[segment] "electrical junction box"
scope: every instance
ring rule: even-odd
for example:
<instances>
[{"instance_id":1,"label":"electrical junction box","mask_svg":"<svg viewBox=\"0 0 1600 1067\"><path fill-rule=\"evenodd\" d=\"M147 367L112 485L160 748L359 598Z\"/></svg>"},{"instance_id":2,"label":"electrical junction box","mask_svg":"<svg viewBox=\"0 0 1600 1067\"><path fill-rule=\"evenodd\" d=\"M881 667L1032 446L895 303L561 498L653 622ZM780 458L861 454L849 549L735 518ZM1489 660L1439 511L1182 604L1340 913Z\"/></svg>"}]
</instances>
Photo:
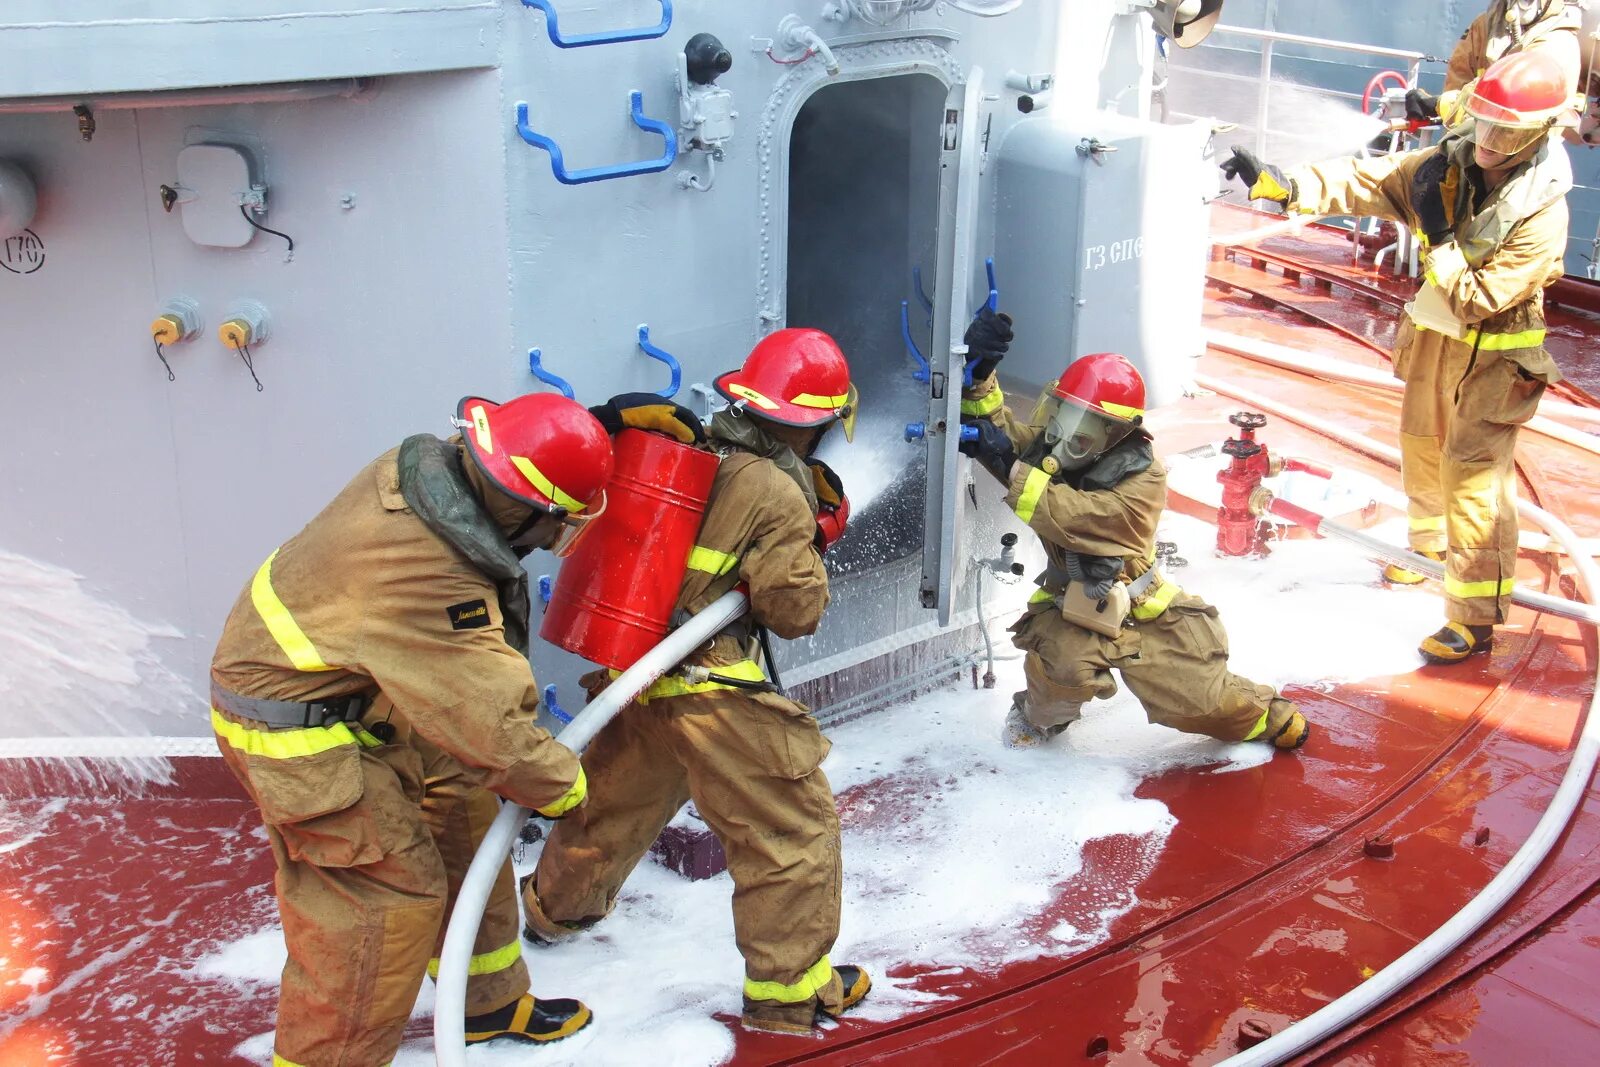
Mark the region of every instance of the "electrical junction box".
<instances>
[{"instance_id":1,"label":"electrical junction box","mask_svg":"<svg viewBox=\"0 0 1600 1067\"><path fill-rule=\"evenodd\" d=\"M1002 305L1018 322L1019 332L1001 374L1035 390L1056 378L1071 359L1100 351L1125 354L1144 376L1150 407L1178 399L1193 376L1193 359L1205 350L1201 319L1208 248L1208 200L1216 195L1217 181L1210 148L1212 123L1156 124L1108 112L1066 113L1051 109L1019 122L1008 134L999 152L995 253L1002 281Z\"/></svg>"},{"instance_id":2,"label":"electrical junction box","mask_svg":"<svg viewBox=\"0 0 1600 1067\"><path fill-rule=\"evenodd\" d=\"M264 207L265 187L257 181L254 162L245 150L234 146L210 144L188 145L179 152L177 164L178 205L186 235L197 245L235 249L249 244L256 232L240 211L243 205Z\"/></svg>"}]
</instances>

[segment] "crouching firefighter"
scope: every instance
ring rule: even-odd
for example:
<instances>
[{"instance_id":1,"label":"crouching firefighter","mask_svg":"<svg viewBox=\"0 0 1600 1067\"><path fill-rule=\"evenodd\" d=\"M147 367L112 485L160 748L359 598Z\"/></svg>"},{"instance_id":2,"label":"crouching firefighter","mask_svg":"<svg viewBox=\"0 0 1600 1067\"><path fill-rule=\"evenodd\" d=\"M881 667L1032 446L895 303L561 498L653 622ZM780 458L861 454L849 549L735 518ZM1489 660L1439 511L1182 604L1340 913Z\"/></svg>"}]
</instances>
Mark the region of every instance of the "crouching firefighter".
<instances>
[{"instance_id":1,"label":"crouching firefighter","mask_svg":"<svg viewBox=\"0 0 1600 1067\"><path fill-rule=\"evenodd\" d=\"M275 887L289 957L281 978L274 1067L388 1063L396 1053L424 973L436 973L445 920L473 854L497 810L495 793L554 818L583 804L587 785L577 757L535 724L539 693L526 656L530 600L521 558L540 547L564 555L603 507L614 460L607 431L591 413L562 396L530 394L500 405L474 397L461 400L455 421L461 437L412 436L368 465L323 511L262 563L231 610L212 663L212 723L224 761L261 810L277 871ZM543 1043L586 1026L591 1012L577 1000L534 998L521 953L513 876L508 862L490 899L474 949L465 1010L468 1043L503 1037Z\"/></svg>"},{"instance_id":2,"label":"crouching firefighter","mask_svg":"<svg viewBox=\"0 0 1600 1067\"><path fill-rule=\"evenodd\" d=\"M827 334L813 329L784 329L761 340L741 367L714 382L731 406L712 417L708 435L721 460L675 608L685 618L741 584L748 589L750 612L641 694L598 734L582 759L596 796L582 812L556 825L521 893L532 940L551 943L571 936L608 915L625 880L679 809L690 799L724 847L733 884L734 935L745 962L742 1024L753 1029L809 1035L821 1016L836 1016L863 999L871 985L863 968L830 962L841 908L840 828L831 787L820 765L830 746L806 708L782 696L755 658L757 627L789 639L814 632L828 602L828 582L821 555L844 531L850 508L837 474L811 454L835 422L850 436L857 401L843 354ZM608 678L599 671L585 682L596 692Z\"/></svg>"},{"instance_id":3,"label":"crouching firefighter","mask_svg":"<svg viewBox=\"0 0 1600 1067\"><path fill-rule=\"evenodd\" d=\"M1025 652L1026 690L1016 694L1002 737L1011 748L1045 744L1079 718L1085 701L1115 695L1114 669L1139 700L1151 722L1228 741L1259 740L1290 751L1304 744L1311 730L1296 705L1270 688L1228 672L1228 643L1216 609L1164 577L1155 564L1155 537L1166 497L1166 471L1154 458L1151 437L1142 424L1145 383L1122 355L1094 354L1077 359L1041 395L1031 421L1024 423L1007 410L993 371L1013 339L1010 318L985 310L967 331L966 343L975 359L974 385L962 394L963 423L977 427L978 436L960 446L1007 486L1006 504L1041 537L1049 562L1024 615L1012 628L1014 644Z\"/></svg>"},{"instance_id":4,"label":"crouching firefighter","mask_svg":"<svg viewBox=\"0 0 1600 1067\"><path fill-rule=\"evenodd\" d=\"M1464 98L1470 121L1450 131L1436 146L1376 159L1345 158L1283 172L1237 147L1222 170L1244 181L1252 198L1274 200L1293 212L1380 216L1407 224L1424 244L1425 279L1400 324L1393 353L1394 374L1405 383L1400 416L1401 475L1408 502L1410 549L1445 563L1446 623L1420 643L1419 651L1429 662L1452 665L1491 648L1494 626L1504 621L1511 604L1518 548L1514 452L1519 427L1533 416L1547 386L1561 380L1560 370L1545 348L1544 288L1562 277L1572 173L1566 151L1550 134L1570 117L1564 64L1547 49L1518 52L1494 62ZM1390 564L1382 573L1392 583L1420 584L1424 575Z\"/></svg>"}]
</instances>

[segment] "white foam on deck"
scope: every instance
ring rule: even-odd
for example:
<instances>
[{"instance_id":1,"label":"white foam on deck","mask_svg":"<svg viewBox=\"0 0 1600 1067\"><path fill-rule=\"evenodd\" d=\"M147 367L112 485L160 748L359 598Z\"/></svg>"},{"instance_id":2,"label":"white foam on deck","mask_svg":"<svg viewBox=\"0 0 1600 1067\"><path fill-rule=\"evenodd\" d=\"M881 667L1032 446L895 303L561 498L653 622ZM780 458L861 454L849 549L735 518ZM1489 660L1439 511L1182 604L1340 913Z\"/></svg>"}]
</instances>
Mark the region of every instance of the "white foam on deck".
<instances>
[{"instance_id":1,"label":"white foam on deck","mask_svg":"<svg viewBox=\"0 0 1600 1067\"><path fill-rule=\"evenodd\" d=\"M1089 889L1077 923L1060 922L1032 937L1023 928L1055 896L1059 883L1080 871L1087 842L1127 834L1153 855L1175 823L1163 803L1134 796L1145 777L1183 767L1216 774L1254 766L1274 757L1264 744L1225 744L1149 725L1128 693L1091 705L1082 721L1042 751L1005 751L997 739L1013 690L1021 687L1019 660L997 663L995 690L950 689L837 727L826 769L838 793L885 778L886 783L846 803L843 844L845 875L842 933L832 959L868 966L877 984L860 1013L877 1020L903 1016L936 999L885 973L900 966L944 971L989 970L1029 957L1070 955L1104 941L1110 924L1136 902L1138 887L1119 876ZM581 997L596 1011L593 1027L550 1048L481 1047L468 1054L473 1064L711 1064L732 1053L727 1020L739 1013L742 964L733 940L727 875L693 884L647 860L630 879L613 914L591 932L558 947L525 950L536 995ZM1170 515L1162 537L1176 540L1192 565L1172 572L1173 579L1217 604L1230 633L1236 671L1270 684L1358 679L1414 669L1416 640L1439 623L1441 603L1423 589L1391 590L1378 583L1376 565L1330 542L1282 541L1268 560L1220 560L1213 557L1214 526ZM274 981L283 958L281 936L274 929L221 949L196 968L255 990ZM422 1067L434 1061L428 1041L411 1041L395 1061L397 1067ZM259 1063L270 1058L270 1037L261 1034L240 1049ZM432 986L426 982L417 1012L432 1013Z\"/></svg>"}]
</instances>

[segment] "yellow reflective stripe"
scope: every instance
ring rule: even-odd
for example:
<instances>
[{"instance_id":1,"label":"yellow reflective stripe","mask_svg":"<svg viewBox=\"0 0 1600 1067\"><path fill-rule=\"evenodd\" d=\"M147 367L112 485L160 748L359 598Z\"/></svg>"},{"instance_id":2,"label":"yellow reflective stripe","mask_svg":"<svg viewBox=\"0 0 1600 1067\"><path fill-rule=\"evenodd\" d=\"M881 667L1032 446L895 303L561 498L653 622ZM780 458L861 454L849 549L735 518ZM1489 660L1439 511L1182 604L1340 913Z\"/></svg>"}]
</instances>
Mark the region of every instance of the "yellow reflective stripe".
<instances>
[{"instance_id":1,"label":"yellow reflective stripe","mask_svg":"<svg viewBox=\"0 0 1600 1067\"><path fill-rule=\"evenodd\" d=\"M587 792L586 776L580 763L577 777L570 789L559 798L546 806L536 809L539 814L552 818L565 814L583 802Z\"/></svg>"},{"instance_id":2,"label":"yellow reflective stripe","mask_svg":"<svg viewBox=\"0 0 1600 1067\"><path fill-rule=\"evenodd\" d=\"M1508 596L1515 590L1515 579L1487 580L1469 582L1458 580L1447 575L1444 581L1445 589L1448 595L1460 598Z\"/></svg>"},{"instance_id":3,"label":"yellow reflective stripe","mask_svg":"<svg viewBox=\"0 0 1600 1067\"><path fill-rule=\"evenodd\" d=\"M833 970L829 957L825 954L819 961L806 971L799 981L788 985L772 981L756 982L746 977L743 993L746 998L753 1000L772 1001L785 1004L799 1003L811 999L832 979Z\"/></svg>"},{"instance_id":4,"label":"yellow reflective stripe","mask_svg":"<svg viewBox=\"0 0 1600 1067\"><path fill-rule=\"evenodd\" d=\"M1030 597L1028 602L1030 605L1055 601L1055 596L1047 589L1040 587Z\"/></svg>"},{"instance_id":5,"label":"yellow reflective stripe","mask_svg":"<svg viewBox=\"0 0 1600 1067\"><path fill-rule=\"evenodd\" d=\"M492 952L471 956L467 972L469 976L476 976L497 973L513 966L521 959L520 941L514 941ZM430 978L438 979L441 960L435 956L428 963L427 972Z\"/></svg>"},{"instance_id":6,"label":"yellow reflective stripe","mask_svg":"<svg viewBox=\"0 0 1600 1067\"><path fill-rule=\"evenodd\" d=\"M343 745L357 744L357 738L344 722L325 727L283 730L258 730L227 720L214 707L211 711L211 724L214 732L234 749L245 754L275 759L286 759L309 756Z\"/></svg>"},{"instance_id":7,"label":"yellow reflective stripe","mask_svg":"<svg viewBox=\"0 0 1600 1067\"><path fill-rule=\"evenodd\" d=\"M1410 530L1429 531L1445 530L1445 518L1440 516L1421 518L1412 517L1408 519L1408 526Z\"/></svg>"},{"instance_id":8,"label":"yellow reflective stripe","mask_svg":"<svg viewBox=\"0 0 1600 1067\"><path fill-rule=\"evenodd\" d=\"M272 1062L272 1067L302 1067L304 1066L289 1060L281 1056L274 1052Z\"/></svg>"},{"instance_id":9,"label":"yellow reflective stripe","mask_svg":"<svg viewBox=\"0 0 1600 1067\"><path fill-rule=\"evenodd\" d=\"M970 416L981 417L990 415L1003 406L1004 400L1002 390L997 387L982 397L970 400L962 400L960 406L960 414Z\"/></svg>"},{"instance_id":10,"label":"yellow reflective stripe","mask_svg":"<svg viewBox=\"0 0 1600 1067\"><path fill-rule=\"evenodd\" d=\"M296 669L308 672L328 671L334 669L325 663L320 654L301 629L273 589L271 582L271 565L279 550L275 550L257 571L251 585L252 602L271 635Z\"/></svg>"},{"instance_id":11,"label":"yellow reflective stripe","mask_svg":"<svg viewBox=\"0 0 1600 1067\"><path fill-rule=\"evenodd\" d=\"M1143 414L1143 409L1118 404L1108 401L1100 401L1100 407L1111 414L1126 420L1130 420Z\"/></svg>"},{"instance_id":12,"label":"yellow reflective stripe","mask_svg":"<svg viewBox=\"0 0 1600 1067\"><path fill-rule=\"evenodd\" d=\"M1245 735L1241 740L1248 741L1253 740L1264 733L1268 724L1268 712L1264 711L1255 725L1250 732Z\"/></svg>"},{"instance_id":13,"label":"yellow reflective stripe","mask_svg":"<svg viewBox=\"0 0 1600 1067\"><path fill-rule=\"evenodd\" d=\"M1034 468L1028 474L1014 510L1019 519L1026 523L1030 522L1049 482L1049 477L1044 471Z\"/></svg>"},{"instance_id":14,"label":"yellow reflective stripe","mask_svg":"<svg viewBox=\"0 0 1600 1067\"><path fill-rule=\"evenodd\" d=\"M792 398L789 402L798 406L829 409L841 407L849 400L849 393L834 396L828 396L805 393L801 393Z\"/></svg>"},{"instance_id":15,"label":"yellow reflective stripe","mask_svg":"<svg viewBox=\"0 0 1600 1067\"><path fill-rule=\"evenodd\" d=\"M725 387L727 391L766 410L777 410L779 405L774 401L750 387L737 383L729 383Z\"/></svg>"},{"instance_id":16,"label":"yellow reflective stripe","mask_svg":"<svg viewBox=\"0 0 1600 1067\"><path fill-rule=\"evenodd\" d=\"M679 675L669 674L659 679L636 698L641 705L655 699L737 688L714 680L691 682ZM759 664L747 658L730 665L706 667L711 673L740 681L762 682L767 680ZM616 677L621 673L613 670L612 677Z\"/></svg>"},{"instance_id":17,"label":"yellow reflective stripe","mask_svg":"<svg viewBox=\"0 0 1600 1067\"><path fill-rule=\"evenodd\" d=\"M1161 577L1156 588L1137 604L1133 606L1130 613L1133 618L1140 621L1148 621L1161 615L1182 590L1178 585Z\"/></svg>"},{"instance_id":18,"label":"yellow reflective stripe","mask_svg":"<svg viewBox=\"0 0 1600 1067\"><path fill-rule=\"evenodd\" d=\"M1465 344L1476 344L1481 351L1502 351L1538 347L1543 344L1546 336L1546 329L1535 329L1512 333L1481 333L1474 328L1462 339Z\"/></svg>"},{"instance_id":19,"label":"yellow reflective stripe","mask_svg":"<svg viewBox=\"0 0 1600 1067\"><path fill-rule=\"evenodd\" d=\"M476 443L487 454L493 454L493 442L485 408L481 405L475 405L468 411L471 416Z\"/></svg>"},{"instance_id":20,"label":"yellow reflective stripe","mask_svg":"<svg viewBox=\"0 0 1600 1067\"><path fill-rule=\"evenodd\" d=\"M586 507L584 503L575 499L556 486L526 457L512 454L510 458L512 463L521 474L542 493L558 505L570 512L580 512Z\"/></svg>"},{"instance_id":21,"label":"yellow reflective stripe","mask_svg":"<svg viewBox=\"0 0 1600 1067\"><path fill-rule=\"evenodd\" d=\"M696 545L691 552L687 564L688 569L710 574L716 576L722 576L732 571L739 563L739 556Z\"/></svg>"}]
</instances>

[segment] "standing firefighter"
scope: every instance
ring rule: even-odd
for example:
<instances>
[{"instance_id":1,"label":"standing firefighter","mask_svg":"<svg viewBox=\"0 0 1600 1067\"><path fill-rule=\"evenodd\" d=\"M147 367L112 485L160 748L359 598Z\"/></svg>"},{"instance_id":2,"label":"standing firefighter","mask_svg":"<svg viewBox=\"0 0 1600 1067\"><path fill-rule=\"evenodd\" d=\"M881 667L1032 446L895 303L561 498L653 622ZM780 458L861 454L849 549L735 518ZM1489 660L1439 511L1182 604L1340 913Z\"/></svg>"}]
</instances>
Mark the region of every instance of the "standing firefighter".
<instances>
[{"instance_id":1,"label":"standing firefighter","mask_svg":"<svg viewBox=\"0 0 1600 1067\"><path fill-rule=\"evenodd\" d=\"M1579 60L1578 35L1582 14L1573 0L1496 0L1471 23L1452 52L1447 69L1443 95L1436 97L1415 88L1406 93L1407 117L1424 122L1442 122L1452 127L1467 117L1465 104L1478 79L1498 60L1523 51L1544 50L1566 75L1565 87L1569 95L1579 88Z\"/></svg>"},{"instance_id":2,"label":"standing firefighter","mask_svg":"<svg viewBox=\"0 0 1600 1067\"><path fill-rule=\"evenodd\" d=\"M711 442L722 458L677 604L679 612L696 613L742 582L749 589L749 620L733 624L642 694L601 731L583 758L596 798L584 811L556 826L522 892L532 940L556 942L608 915L622 884L669 821L690 798L722 843L734 885L733 910L736 941L745 961L743 1024L753 1029L810 1034L819 1016L836 1016L865 997L871 982L861 967L830 963L841 907L840 829L831 787L819 765L830 747L808 710L778 694L755 659L754 626L789 639L814 632L828 602L828 582L821 555L842 533L850 510L837 475L811 453L836 421L849 436L857 402L844 356L829 336L817 330L785 328L760 341L741 368L718 377L716 387L732 404L710 422Z\"/></svg>"},{"instance_id":3,"label":"standing firefighter","mask_svg":"<svg viewBox=\"0 0 1600 1067\"><path fill-rule=\"evenodd\" d=\"M1011 748L1045 744L1079 718L1085 701L1115 695L1114 668L1139 700L1151 722L1228 741L1261 740L1290 751L1304 745L1311 729L1295 705L1271 689L1228 672L1228 643L1216 609L1163 577L1154 562L1156 533L1166 498L1166 470L1154 459L1151 436L1142 426L1145 386L1134 367L1120 354L1095 354L1076 359L1041 396L1031 422L1023 423L1007 409L993 372L1012 340L1011 319L985 309L967 331L966 342L975 359L974 385L962 394L963 423L976 426L978 437L960 446L1007 486L1006 504L1041 537L1049 562L1025 614L1012 628L1014 644L1025 651L1026 691L1017 693L1002 736Z\"/></svg>"},{"instance_id":4,"label":"standing firefighter","mask_svg":"<svg viewBox=\"0 0 1600 1067\"><path fill-rule=\"evenodd\" d=\"M1410 548L1446 563L1447 624L1421 643L1420 652L1432 663L1454 663L1490 648L1493 626L1504 620L1511 601L1518 543L1513 456L1518 427L1533 415L1545 388L1562 377L1546 350L1542 290L1561 276L1568 221L1565 197L1573 182L1565 150L1548 135L1568 111L1564 71L1548 52L1531 50L1497 61L1477 83L1464 105L1473 121L1453 130L1436 146L1377 159L1345 159L1284 172L1236 147L1223 172L1244 180L1252 198L1275 200L1292 211L1386 217L1409 225L1425 244L1426 278L1400 327L1393 358L1395 374L1406 383L1401 414L1402 478L1408 498ZM1423 575L1391 565L1384 570L1386 579L1407 585L1423 581Z\"/></svg>"},{"instance_id":5,"label":"standing firefighter","mask_svg":"<svg viewBox=\"0 0 1600 1067\"><path fill-rule=\"evenodd\" d=\"M263 562L227 619L212 665L212 723L225 762L261 809L277 870L276 890L288 953L281 984L274 1067L386 1064L395 1055L424 973L434 972L443 923L477 845L497 812L496 793L555 818L583 804L587 786L577 758L534 724L539 696L527 658L529 599L521 558L538 547L564 554L603 506L613 458L607 431L591 412L560 396L530 394L501 405L472 397L461 401L456 420L463 437L412 436L370 464L310 523ZM574 999L534 1000L521 953L512 873L508 862L494 891L475 946L467 997L467 1042L506 1037L538 1042L565 1037L589 1023L590 1011ZM625 410L622 397L596 412L626 420L655 409Z\"/></svg>"}]
</instances>

